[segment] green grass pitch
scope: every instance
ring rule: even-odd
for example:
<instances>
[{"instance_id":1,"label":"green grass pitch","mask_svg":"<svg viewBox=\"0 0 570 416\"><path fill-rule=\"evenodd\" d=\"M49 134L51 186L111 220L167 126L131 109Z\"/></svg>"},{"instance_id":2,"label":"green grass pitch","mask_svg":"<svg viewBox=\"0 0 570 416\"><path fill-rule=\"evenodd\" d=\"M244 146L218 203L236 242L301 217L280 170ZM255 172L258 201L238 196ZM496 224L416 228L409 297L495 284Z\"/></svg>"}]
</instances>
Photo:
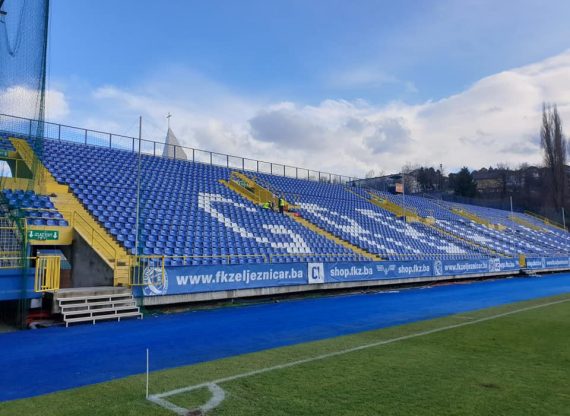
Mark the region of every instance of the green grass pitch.
<instances>
[{"instance_id":1,"label":"green grass pitch","mask_svg":"<svg viewBox=\"0 0 570 416\"><path fill-rule=\"evenodd\" d=\"M563 302L425 335L347 353L221 383L227 397L207 415L312 415L549 415L570 415L570 302ZM244 355L202 364L151 373L150 392L155 394L269 367L417 333L473 321L499 314L570 298L563 296L515 304L396 327ZM0 403L0 415L172 415L176 414L145 399L145 376L141 375L18 401ZM168 397L168 401L180 407L191 409L206 403L210 397L209 390L201 389Z\"/></svg>"}]
</instances>

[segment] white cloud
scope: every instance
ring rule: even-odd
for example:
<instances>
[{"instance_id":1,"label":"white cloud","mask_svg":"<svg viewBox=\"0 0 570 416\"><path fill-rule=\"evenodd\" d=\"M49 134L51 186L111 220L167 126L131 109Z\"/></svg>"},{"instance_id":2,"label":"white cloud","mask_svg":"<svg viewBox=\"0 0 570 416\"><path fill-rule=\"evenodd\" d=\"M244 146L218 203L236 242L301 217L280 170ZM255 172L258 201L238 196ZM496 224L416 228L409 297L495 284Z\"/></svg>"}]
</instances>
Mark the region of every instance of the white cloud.
<instances>
[{"instance_id":1,"label":"white cloud","mask_svg":"<svg viewBox=\"0 0 570 416\"><path fill-rule=\"evenodd\" d=\"M465 165L474 168L499 163L518 164L522 162L537 163L541 160L537 139L542 101L557 102L563 120L570 120L570 51L527 66L495 74L480 80L460 93L440 100L414 105L398 102L382 105L373 105L362 100L324 100L316 106L241 96L211 81L193 74L170 74L158 79L147 80L142 86L128 90L112 86L98 88L89 97L88 106L73 119L75 124L87 124L90 128L109 129L119 133L136 119L138 113L144 116L144 137L163 137L166 131L165 115L171 111L173 129L183 144L215 151L349 175L362 176L371 169L389 172L398 170L406 163L437 165L442 162L449 170Z\"/></svg>"},{"instance_id":2,"label":"white cloud","mask_svg":"<svg viewBox=\"0 0 570 416\"><path fill-rule=\"evenodd\" d=\"M21 85L16 85L0 91L0 112L6 114L29 118L37 118L37 115L40 103L40 97L37 91ZM67 116L69 112L69 106L63 92L56 89L51 89L46 91L45 103L46 111L46 118L61 119Z\"/></svg>"}]
</instances>

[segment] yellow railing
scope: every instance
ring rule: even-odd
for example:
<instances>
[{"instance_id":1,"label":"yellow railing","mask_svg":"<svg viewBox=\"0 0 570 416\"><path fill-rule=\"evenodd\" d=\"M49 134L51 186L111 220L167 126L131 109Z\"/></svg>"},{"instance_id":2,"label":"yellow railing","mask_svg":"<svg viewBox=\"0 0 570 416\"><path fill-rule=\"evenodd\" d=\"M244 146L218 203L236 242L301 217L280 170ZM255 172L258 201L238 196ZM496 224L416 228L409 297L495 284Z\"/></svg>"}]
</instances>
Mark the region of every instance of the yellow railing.
<instances>
[{"instance_id":1,"label":"yellow railing","mask_svg":"<svg viewBox=\"0 0 570 416\"><path fill-rule=\"evenodd\" d=\"M58 291L60 284L60 256L41 256L37 258L35 274L35 284L34 286L35 292L49 292Z\"/></svg>"},{"instance_id":2,"label":"yellow railing","mask_svg":"<svg viewBox=\"0 0 570 416\"><path fill-rule=\"evenodd\" d=\"M0 269L15 269L25 267L25 263L29 264L30 260L32 260L35 258L27 258L19 256L17 252L16 255L12 254L14 252L8 251L6 252L0 252Z\"/></svg>"},{"instance_id":3,"label":"yellow railing","mask_svg":"<svg viewBox=\"0 0 570 416\"><path fill-rule=\"evenodd\" d=\"M371 193L369 193L370 197L369 201L378 206L392 213L398 217L417 218L419 218L419 215L416 209L412 207L407 207L405 208L387 199Z\"/></svg>"},{"instance_id":4,"label":"yellow railing","mask_svg":"<svg viewBox=\"0 0 570 416\"><path fill-rule=\"evenodd\" d=\"M224 184L234 191L240 194L249 200L256 204L260 203L260 199L259 195L252 190L235 181L231 180L229 181L221 180L220 182Z\"/></svg>"},{"instance_id":5,"label":"yellow railing","mask_svg":"<svg viewBox=\"0 0 570 416\"><path fill-rule=\"evenodd\" d=\"M240 172L236 171L232 171L230 178L230 184L239 187L239 191L247 195L251 199L258 203L272 202L277 205L277 197L269 190L254 181L255 180Z\"/></svg>"},{"instance_id":6,"label":"yellow railing","mask_svg":"<svg viewBox=\"0 0 570 416\"><path fill-rule=\"evenodd\" d=\"M505 257L507 256L499 253L491 248L472 239L463 236L453 231L445 229L439 225L435 222L431 223L423 221L423 225L424 224L439 233L453 238L461 241L469 246L475 247L481 250L494 256Z\"/></svg>"},{"instance_id":7,"label":"yellow railing","mask_svg":"<svg viewBox=\"0 0 570 416\"><path fill-rule=\"evenodd\" d=\"M492 224L490 221L462 208L453 207L451 210L454 213L465 218L480 224L490 227Z\"/></svg>"},{"instance_id":8,"label":"yellow railing","mask_svg":"<svg viewBox=\"0 0 570 416\"><path fill-rule=\"evenodd\" d=\"M74 211L72 219L74 228L76 229L93 249L100 252L106 259L117 263L117 253L115 247L108 242L105 237L94 228L91 225L88 220L84 219L77 211Z\"/></svg>"},{"instance_id":9,"label":"yellow railing","mask_svg":"<svg viewBox=\"0 0 570 416\"><path fill-rule=\"evenodd\" d=\"M525 211L524 213L528 215L538 219L547 225L549 225L562 230L566 231L566 230L563 225L559 223L548 218L538 214L531 211Z\"/></svg>"},{"instance_id":10,"label":"yellow railing","mask_svg":"<svg viewBox=\"0 0 570 416\"><path fill-rule=\"evenodd\" d=\"M515 215L509 215L508 218L512 221L536 231L545 231L545 229L534 224L529 221L526 220Z\"/></svg>"},{"instance_id":11,"label":"yellow railing","mask_svg":"<svg viewBox=\"0 0 570 416\"><path fill-rule=\"evenodd\" d=\"M0 252L0 269L15 269L31 267L35 261L34 291L39 293L42 292L50 292L57 291L60 287L60 278L61 258L57 256L24 257L20 256L6 255L12 252Z\"/></svg>"},{"instance_id":12,"label":"yellow railing","mask_svg":"<svg viewBox=\"0 0 570 416\"><path fill-rule=\"evenodd\" d=\"M147 257L137 257L131 259L130 269L131 269L129 282L130 286L146 286L150 285L159 286L163 286L165 279L165 262L163 256L151 256Z\"/></svg>"},{"instance_id":13,"label":"yellow railing","mask_svg":"<svg viewBox=\"0 0 570 416\"><path fill-rule=\"evenodd\" d=\"M130 259L128 253L106 233L104 228L99 225L72 193L68 186L59 184L47 169L36 156L32 148L26 141L18 139L11 139L14 146L22 158L29 167L36 171L34 183L34 189L38 193L45 194L54 193L58 196L54 202L57 209L74 229L80 234L114 271L115 285L128 284Z\"/></svg>"}]
</instances>

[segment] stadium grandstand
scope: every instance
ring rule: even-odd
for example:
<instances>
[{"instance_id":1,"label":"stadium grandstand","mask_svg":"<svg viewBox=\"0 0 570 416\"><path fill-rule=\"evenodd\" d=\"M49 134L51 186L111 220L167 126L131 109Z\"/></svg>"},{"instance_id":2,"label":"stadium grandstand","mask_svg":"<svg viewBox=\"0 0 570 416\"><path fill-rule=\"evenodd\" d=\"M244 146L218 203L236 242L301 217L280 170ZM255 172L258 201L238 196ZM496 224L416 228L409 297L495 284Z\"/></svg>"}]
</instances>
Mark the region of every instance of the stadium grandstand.
<instances>
[{"instance_id":1,"label":"stadium grandstand","mask_svg":"<svg viewBox=\"0 0 570 416\"><path fill-rule=\"evenodd\" d=\"M555 202L540 213L561 212L562 225L530 211L504 210L469 204L478 187L468 167L445 177L441 160L438 171L429 166L408 185L404 173L374 177L376 169L393 169L386 157L400 158L427 146L428 129L410 132L402 112L421 118L437 117L443 102L445 117L432 124L441 146L445 125L456 138L461 133L449 111L471 115L477 111L456 104L459 94L411 107L413 112L398 104L378 112L361 97L364 89L406 89L405 94L419 94L413 82L362 62L325 68L329 84L355 101L325 100L318 106L306 105L302 111L342 127L329 132L335 141L303 147L301 141L321 140L322 129L283 96L256 109L208 78L175 69L176 56L190 55L193 62L203 61L197 50L215 50L216 60L203 60L209 71L234 72L265 89L286 90L261 83L262 73L299 72L270 53L276 49L283 56L313 44L295 59L314 72L316 60L331 62L331 52L349 56L347 47L363 54L369 31L376 46L379 34L391 42L394 27L429 38L431 30L411 29L406 17L443 27L440 4L415 7L397 2L315 2L308 7L302 2L168 2L56 2L66 18L59 40L65 59L79 66L53 79L70 82L47 93L50 22L50 0L0 0L0 415L180 415L541 415L569 414L570 241L564 211L570 177L570 167L565 165L566 145L556 107L543 104L542 140L551 132L558 150L557 166L534 167L532 185L511 181L537 200L549 194ZM485 107L485 121L508 114L531 120L531 116L512 103L530 89L533 100L558 90L540 79L538 64L488 76L474 84L476 107ZM245 112L248 125L231 124L240 134L233 151L225 134L207 150L185 146L194 134L195 147L207 147L190 124L218 125L201 111L207 101L221 101L224 113ZM162 103L133 96L113 86L138 81L147 70L146 58L161 63L156 96L165 95L161 84L172 75L176 90L190 78L194 80ZM457 139L462 146L489 154L495 134L506 134L507 129L489 130L474 116L474 134ZM91 95L128 101L115 118L90 106L83 84L101 87ZM500 20L500 40L507 29L522 39L525 32L506 26L514 8L486 7L495 15L481 24L488 44L493 19ZM183 124L161 130L156 119L169 104L189 119ZM448 70L429 75L435 51L426 49L421 79L455 78ZM139 136L112 132L137 115ZM509 112L502 111L501 102L480 104L496 94L509 96ZM562 72L564 54L547 61L547 71ZM365 179L320 171L325 169L367 172ZM314 166L290 166L292 156L306 154ZM74 78L80 67L102 74L100 79ZM551 179L552 191L533 193L543 176ZM348 164L326 162L332 153L346 152ZM389 47L411 56L408 39ZM297 19L303 20L303 42L289 43L299 30ZM295 83L303 88L315 81L314 73L304 81L295 74ZM516 158L531 151L527 143L516 145ZM467 154L453 163L483 163ZM186 103L190 95L208 96L206 101ZM246 47L234 51L230 40L241 40ZM394 24L378 24L378 16L388 16ZM446 54L456 37L445 35ZM263 161L275 149L291 150ZM262 138L279 131L269 147ZM62 111L46 114L49 101ZM94 54L94 43L105 49L104 55ZM550 39L554 20L545 18ZM459 35L457 20L453 18L452 32ZM526 88L516 88L517 74ZM347 138L357 135L363 147ZM462 14L474 6L461 4ZM252 59L251 68L238 62ZM218 61L226 53L234 60Z\"/></svg>"},{"instance_id":2,"label":"stadium grandstand","mask_svg":"<svg viewBox=\"0 0 570 416\"><path fill-rule=\"evenodd\" d=\"M171 129L163 143L45 122L40 152L33 149L38 138L28 132L37 121L2 114L0 121L4 159L14 170L4 179L1 200L4 223L11 223L12 241L26 241L29 268L26 298L43 296L50 312L60 313L66 324L141 316L135 300L142 306L340 288L518 273L519 271L567 268L570 239L564 230L530 215L401 194L393 194L355 186L355 179L323 173L199 150L172 144ZM101 306L89 306L94 297ZM39 172L30 179L31 169Z\"/></svg>"}]
</instances>

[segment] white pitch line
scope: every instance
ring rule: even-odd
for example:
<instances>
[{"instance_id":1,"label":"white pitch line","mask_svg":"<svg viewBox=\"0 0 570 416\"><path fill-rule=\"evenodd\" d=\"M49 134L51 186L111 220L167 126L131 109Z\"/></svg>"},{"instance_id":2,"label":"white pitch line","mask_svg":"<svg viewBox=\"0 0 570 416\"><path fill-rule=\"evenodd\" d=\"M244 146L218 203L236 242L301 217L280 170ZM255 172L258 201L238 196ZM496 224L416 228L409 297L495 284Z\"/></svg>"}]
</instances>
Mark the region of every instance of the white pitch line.
<instances>
[{"instance_id":1,"label":"white pitch line","mask_svg":"<svg viewBox=\"0 0 570 416\"><path fill-rule=\"evenodd\" d=\"M204 385L200 385L187 391L195 390L200 388L207 387L212 394L210 400L205 404L196 409L191 410L200 410L203 414L217 407L225 398L225 392L221 387L213 383L207 383ZM190 410L178 406L171 402L162 398L168 396L160 395L150 395L148 400L165 408L181 416L186 416Z\"/></svg>"},{"instance_id":2,"label":"white pitch line","mask_svg":"<svg viewBox=\"0 0 570 416\"><path fill-rule=\"evenodd\" d=\"M555 305L570 301L570 298L537 305L530 306L490 316L459 323L389 339L375 342L299 360L247 372L214 380L209 382L202 383L173 390L162 393L149 396L148 400L176 413L182 416L187 414L189 410L177 406L163 398L184 393L203 388L208 388L213 394L212 398L204 405L199 408L204 413L211 410L222 402L225 396L224 391L219 386L219 384L287 368L312 362L326 359L359 351L428 335L484 322L508 316L527 311ZM214 406L209 406L214 402Z\"/></svg>"}]
</instances>

